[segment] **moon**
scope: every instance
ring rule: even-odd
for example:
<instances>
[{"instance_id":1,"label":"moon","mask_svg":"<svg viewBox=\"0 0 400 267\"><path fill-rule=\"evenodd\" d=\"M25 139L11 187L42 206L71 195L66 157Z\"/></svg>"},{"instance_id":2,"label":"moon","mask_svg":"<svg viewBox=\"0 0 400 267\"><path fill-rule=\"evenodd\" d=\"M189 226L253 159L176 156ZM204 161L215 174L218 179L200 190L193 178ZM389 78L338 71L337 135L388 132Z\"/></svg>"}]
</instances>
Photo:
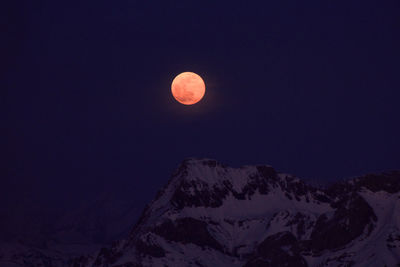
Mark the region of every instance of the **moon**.
<instances>
[{"instance_id":1,"label":"moon","mask_svg":"<svg viewBox=\"0 0 400 267\"><path fill-rule=\"evenodd\" d=\"M205 93L205 84L202 78L198 74L191 72L183 72L176 76L173 81L171 85L171 90L172 94L176 100L182 104L187 105L191 105L195 104L200 101L203 97Z\"/></svg>"}]
</instances>

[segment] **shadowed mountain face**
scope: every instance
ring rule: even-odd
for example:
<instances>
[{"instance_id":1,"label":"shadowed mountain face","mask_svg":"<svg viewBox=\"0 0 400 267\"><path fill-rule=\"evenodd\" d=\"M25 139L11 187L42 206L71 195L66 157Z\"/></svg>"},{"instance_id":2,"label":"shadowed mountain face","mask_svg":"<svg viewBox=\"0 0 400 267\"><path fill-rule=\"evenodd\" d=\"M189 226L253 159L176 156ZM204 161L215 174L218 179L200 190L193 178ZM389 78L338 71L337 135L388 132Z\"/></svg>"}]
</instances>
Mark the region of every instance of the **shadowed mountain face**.
<instances>
[{"instance_id":1,"label":"shadowed mountain face","mask_svg":"<svg viewBox=\"0 0 400 267\"><path fill-rule=\"evenodd\" d=\"M21 225L25 225L30 226L25 228L17 227L21 229L17 236L15 229L13 232L9 231L12 238L4 240L0 240L0 267L15 266L46 266L50 267L65 266L69 266L70 259L80 255L89 253L97 250L104 246L110 245L114 240L119 239L128 235L135 222L140 212L136 203L137 198L129 192L117 188L88 201L63 214L63 216L54 216L46 221L36 214L31 214L21 213L19 217L14 220ZM1 229L4 233L10 228ZM0 239L4 237L0 232ZM6 217L1 219L6 221Z\"/></svg>"},{"instance_id":2,"label":"shadowed mountain face","mask_svg":"<svg viewBox=\"0 0 400 267\"><path fill-rule=\"evenodd\" d=\"M400 172L394 172L365 176L338 183L326 188L318 188L307 184L294 176L278 173L270 166L247 166L240 168L230 168L212 160L205 159L199 160L189 159L182 163L169 182L146 208L140 219L127 238L116 242L110 247L104 248L90 256L75 259L74 266L275 266L397 266L400 262Z\"/></svg>"},{"instance_id":3,"label":"shadowed mountain face","mask_svg":"<svg viewBox=\"0 0 400 267\"><path fill-rule=\"evenodd\" d=\"M38 254L31 253L27 263L14 257L15 266L72 266L76 267L97 266L244 266L378 266L400 266L400 172L391 172L357 178L337 183L325 188L312 186L293 176L276 172L271 166L246 166L239 168L232 168L208 159L189 159L182 163L166 185L146 208L139 220L125 239L117 240L111 246L103 248L91 254L72 259L64 254L48 254L45 249ZM121 222L122 226L132 222Z\"/></svg>"}]
</instances>

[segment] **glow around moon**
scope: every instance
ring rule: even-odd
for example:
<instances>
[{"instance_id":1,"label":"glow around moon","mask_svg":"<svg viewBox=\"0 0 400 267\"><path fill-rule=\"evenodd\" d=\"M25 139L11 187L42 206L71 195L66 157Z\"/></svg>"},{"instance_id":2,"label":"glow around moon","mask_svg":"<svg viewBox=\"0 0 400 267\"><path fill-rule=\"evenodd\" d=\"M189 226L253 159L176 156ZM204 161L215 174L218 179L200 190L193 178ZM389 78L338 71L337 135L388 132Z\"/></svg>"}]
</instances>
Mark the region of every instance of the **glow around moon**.
<instances>
[{"instance_id":1,"label":"glow around moon","mask_svg":"<svg viewBox=\"0 0 400 267\"><path fill-rule=\"evenodd\" d=\"M191 72L183 72L175 77L173 81L171 86L171 90L172 94L177 101L185 105L192 105L200 101L203 97L205 93L205 84L202 78L198 74Z\"/></svg>"}]
</instances>

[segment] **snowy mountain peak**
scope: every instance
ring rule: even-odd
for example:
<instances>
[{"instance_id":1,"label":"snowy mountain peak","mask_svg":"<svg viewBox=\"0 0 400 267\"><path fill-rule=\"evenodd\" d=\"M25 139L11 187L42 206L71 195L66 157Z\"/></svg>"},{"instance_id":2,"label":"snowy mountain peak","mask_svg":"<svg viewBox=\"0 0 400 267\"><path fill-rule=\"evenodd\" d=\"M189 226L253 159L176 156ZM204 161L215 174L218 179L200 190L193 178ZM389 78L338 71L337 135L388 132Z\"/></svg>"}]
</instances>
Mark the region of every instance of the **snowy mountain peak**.
<instances>
[{"instance_id":1,"label":"snowy mountain peak","mask_svg":"<svg viewBox=\"0 0 400 267\"><path fill-rule=\"evenodd\" d=\"M154 205L158 206L171 202L176 208L180 208L193 206L216 207L221 205L223 200L230 194L232 194L239 198L243 198L246 193L252 194L258 188L262 193L266 191L267 184L272 181L276 182L278 178L277 174L273 168L269 166L246 166L239 168L232 168L211 159L187 159L181 163L167 185L157 195Z\"/></svg>"},{"instance_id":2,"label":"snowy mountain peak","mask_svg":"<svg viewBox=\"0 0 400 267\"><path fill-rule=\"evenodd\" d=\"M126 239L115 241L112 246L100 249L94 254L69 260L78 250L85 251L78 243L68 247L64 254L60 252L60 246L54 243L47 247L35 247L19 244L0 247L0 264L13 262L18 266L72 266L76 267L111 266L139 267L156 266L258 266L400 266L400 171L394 171L367 175L339 182L327 187L313 186L294 176L277 172L271 166L265 165L246 166L233 168L211 159L186 159L178 167L169 181L146 208ZM56 237L62 237L66 233L91 233L92 229L103 229L96 214L85 208L63 222ZM133 223L131 215L125 213L124 202L115 202L114 197L107 197L98 202L103 210L107 210L118 217L116 229L123 229ZM100 216L101 222L110 224L113 220L106 222ZM101 230L102 235L108 233Z\"/></svg>"},{"instance_id":3,"label":"snowy mountain peak","mask_svg":"<svg viewBox=\"0 0 400 267\"><path fill-rule=\"evenodd\" d=\"M232 168L210 159L187 159L180 164L168 183L148 206L127 238L116 242L111 247L102 249L92 256L79 258L74 263L74 267L93 266L239 266L297 266L397 266L400 262L400 172L391 172L364 176L337 183L327 188L312 186L293 176L276 172L272 167L266 165L246 166L239 168Z\"/></svg>"},{"instance_id":4,"label":"snowy mountain peak","mask_svg":"<svg viewBox=\"0 0 400 267\"><path fill-rule=\"evenodd\" d=\"M251 199L254 196L263 195L265 196L272 192L283 194L289 199L293 198L298 200L304 196L308 202L311 197L323 201L327 201L325 194L306 184L299 179L290 175L277 173L272 167L267 165L245 166L238 168L229 167L214 160L208 159L187 159L178 167L166 187L158 193L156 199L150 206L160 208L169 204L179 210L186 208L195 207L214 208L221 207L225 201L230 199L239 200Z\"/></svg>"}]
</instances>

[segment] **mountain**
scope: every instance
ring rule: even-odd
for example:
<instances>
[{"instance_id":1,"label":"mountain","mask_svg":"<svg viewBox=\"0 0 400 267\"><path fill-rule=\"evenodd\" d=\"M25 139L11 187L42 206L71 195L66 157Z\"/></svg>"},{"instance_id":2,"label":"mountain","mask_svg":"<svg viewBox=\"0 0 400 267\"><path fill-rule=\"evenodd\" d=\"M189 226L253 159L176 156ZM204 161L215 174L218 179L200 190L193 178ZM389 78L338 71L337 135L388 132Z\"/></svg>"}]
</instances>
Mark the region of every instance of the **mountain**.
<instances>
[{"instance_id":1,"label":"mountain","mask_svg":"<svg viewBox=\"0 0 400 267\"><path fill-rule=\"evenodd\" d=\"M70 266L71 260L83 254L87 254L98 250L102 247L111 244L111 241L127 236L140 212L136 203L137 199L127 190L117 188L88 201L83 203L61 216L59 215L51 220L41 220L41 213L21 214L19 220L23 220L20 224L25 224L24 231L17 235L13 234L7 239L0 239L0 267L29 266L58 267Z\"/></svg>"},{"instance_id":2,"label":"mountain","mask_svg":"<svg viewBox=\"0 0 400 267\"><path fill-rule=\"evenodd\" d=\"M294 176L276 172L272 167L263 165L232 168L210 159L190 159L183 161L168 183L146 208L126 239L121 239L91 255L77 258L73 263L73 267L100 266L138 267L143 266L213 266L243 266L247 267L278 266L400 266L400 172L395 171L365 176L335 183L328 187L319 187L308 184Z\"/></svg>"}]
</instances>

